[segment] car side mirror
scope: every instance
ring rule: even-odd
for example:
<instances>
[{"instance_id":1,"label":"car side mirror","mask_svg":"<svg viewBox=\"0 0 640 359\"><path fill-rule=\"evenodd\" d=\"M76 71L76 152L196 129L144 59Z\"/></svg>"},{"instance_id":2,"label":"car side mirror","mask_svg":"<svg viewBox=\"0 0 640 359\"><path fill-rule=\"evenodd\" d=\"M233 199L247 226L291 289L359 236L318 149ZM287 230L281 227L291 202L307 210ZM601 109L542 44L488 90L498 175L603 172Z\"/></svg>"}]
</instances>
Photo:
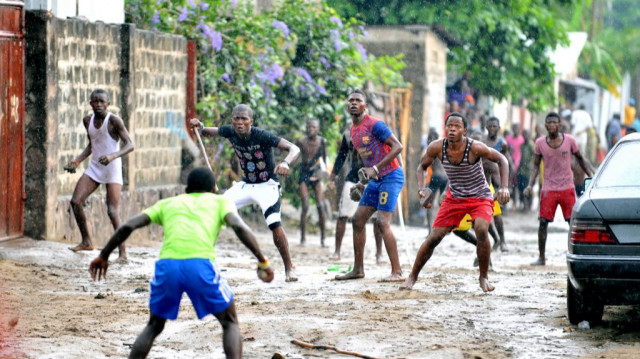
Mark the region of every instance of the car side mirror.
<instances>
[{"instance_id":1,"label":"car side mirror","mask_svg":"<svg viewBox=\"0 0 640 359\"><path fill-rule=\"evenodd\" d=\"M592 178L588 177L590 178L585 178L584 181L584 186L585 190L589 187L592 181Z\"/></svg>"}]
</instances>

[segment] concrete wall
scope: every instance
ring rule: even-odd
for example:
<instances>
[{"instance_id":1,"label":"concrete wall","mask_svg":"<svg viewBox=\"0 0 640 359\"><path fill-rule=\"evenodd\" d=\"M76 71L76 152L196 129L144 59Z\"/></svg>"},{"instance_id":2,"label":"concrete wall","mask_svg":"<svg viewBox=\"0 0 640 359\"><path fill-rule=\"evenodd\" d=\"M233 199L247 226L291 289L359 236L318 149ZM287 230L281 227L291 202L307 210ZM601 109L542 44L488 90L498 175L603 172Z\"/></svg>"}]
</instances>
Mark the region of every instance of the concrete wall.
<instances>
[{"instance_id":1,"label":"concrete wall","mask_svg":"<svg viewBox=\"0 0 640 359\"><path fill-rule=\"evenodd\" d=\"M421 224L419 213L420 205L415 194L418 190L415 172L421 157L421 136L427 133L430 126L441 127L444 115L444 110L446 99L446 57L447 45L429 27L420 25L409 26L367 26L368 36L363 43L367 51L377 56L404 54L404 60L407 65L402 74L413 86L413 96L411 102L411 115L412 119L407 146L407 158L404 159L406 179L405 186L407 186L409 197L409 209L410 217L407 221L412 224Z\"/></svg>"},{"instance_id":2,"label":"concrete wall","mask_svg":"<svg viewBox=\"0 0 640 359\"><path fill-rule=\"evenodd\" d=\"M109 93L111 102L110 110L123 119L135 145L135 151L123 158L124 183L120 209L122 221L160 199L182 192L183 187L180 183L182 168L181 164L183 148L194 149L193 143L186 136L184 119L187 69L186 41L183 37L137 30L134 25L108 25L100 22L92 23L75 19L63 20L49 17L46 11L26 11L27 36L26 55L26 183L25 234L35 238L79 242L80 237L69 203L76 184L89 162L85 160L74 175L63 171L64 165L86 148L88 141L81 117L91 113L89 98L92 89L103 88ZM104 188L100 188L87 200L85 208L93 240L96 245L101 245L113 231L106 213ZM159 228L136 232L138 237L154 238L159 236Z\"/></svg>"}]
</instances>

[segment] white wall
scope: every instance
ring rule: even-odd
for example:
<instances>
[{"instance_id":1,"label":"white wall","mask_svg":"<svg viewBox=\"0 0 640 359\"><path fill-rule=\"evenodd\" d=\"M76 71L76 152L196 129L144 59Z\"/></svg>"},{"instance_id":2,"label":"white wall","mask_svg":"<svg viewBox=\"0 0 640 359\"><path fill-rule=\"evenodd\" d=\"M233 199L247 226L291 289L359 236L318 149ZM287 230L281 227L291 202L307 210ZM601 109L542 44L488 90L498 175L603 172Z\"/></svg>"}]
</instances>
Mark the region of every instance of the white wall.
<instances>
[{"instance_id":1,"label":"white wall","mask_svg":"<svg viewBox=\"0 0 640 359\"><path fill-rule=\"evenodd\" d=\"M74 17L81 16L85 17L92 22L101 21L107 23L124 23L124 0L25 0L25 10L47 10L54 14L56 17L64 19L68 17Z\"/></svg>"}]
</instances>

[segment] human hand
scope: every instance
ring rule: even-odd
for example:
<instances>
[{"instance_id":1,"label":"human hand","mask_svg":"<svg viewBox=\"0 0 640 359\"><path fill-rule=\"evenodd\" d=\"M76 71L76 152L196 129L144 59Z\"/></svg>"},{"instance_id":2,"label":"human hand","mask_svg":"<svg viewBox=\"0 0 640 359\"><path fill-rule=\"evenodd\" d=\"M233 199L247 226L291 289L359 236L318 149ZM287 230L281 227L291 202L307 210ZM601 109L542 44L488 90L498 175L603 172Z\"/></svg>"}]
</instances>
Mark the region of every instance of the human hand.
<instances>
[{"instance_id":1,"label":"human hand","mask_svg":"<svg viewBox=\"0 0 640 359\"><path fill-rule=\"evenodd\" d=\"M108 259L105 259L99 256L92 261L90 265L89 271L93 280L97 280L106 279L106 275L108 267Z\"/></svg>"},{"instance_id":2,"label":"human hand","mask_svg":"<svg viewBox=\"0 0 640 359\"><path fill-rule=\"evenodd\" d=\"M274 274L270 267L270 263L268 259L265 259L265 262L259 263L261 262L258 263L257 274L260 279L264 282L267 283L271 282L274 278Z\"/></svg>"},{"instance_id":3,"label":"human hand","mask_svg":"<svg viewBox=\"0 0 640 359\"><path fill-rule=\"evenodd\" d=\"M189 127L194 128L204 128L204 126L200 120L196 118L193 118L189 120Z\"/></svg>"},{"instance_id":4,"label":"human hand","mask_svg":"<svg viewBox=\"0 0 640 359\"><path fill-rule=\"evenodd\" d=\"M289 165L289 163L285 161L283 161L277 165L274 170L274 171L276 174L285 176L289 174L290 170Z\"/></svg>"},{"instance_id":5,"label":"human hand","mask_svg":"<svg viewBox=\"0 0 640 359\"><path fill-rule=\"evenodd\" d=\"M526 197L531 197L532 193L532 189L531 186L528 186L524 189L523 194Z\"/></svg>"},{"instance_id":6,"label":"human hand","mask_svg":"<svg viewBox=\"0 0 640 359\"><path fill-rule=\"evenodd\" d=\"M499 203L504 205L505 204L509 202L510 198L510 193L508 189L509 188L500 188L497 193L497 199Z\"/></svg>"},{"instance_id":7,"label":"human hand","mask_svg":"<svg viewBox=\"0 0 640 359\"><path fill-rule=\"evenodd\" d=\"M105 166L112 162L116 157L112 155L102 155L104 156L100 156L99 160L97 161L101 164Z\"/></svg>"},{"instance_id":8,"label":"human hand","mask_svg":"<svg viewBox=\"0 0 640 359\"><path fill-rule=\"evenodd\" d=\"M365 187L362 183L356 183L350 190L350 199L355 202L359 202L361 198L364 191Z\"/></svg>"},{"instance_id":9,"label":"human hand","mask_svg":"<svg viewBox=\"0 0 640 359\"><path fill-rule=\"evenodd\" d=\"M431 208L432 206L431 202L435 193L429 188L427 186L426 188L420 189L418 192L420 200L421 207L424 208Z\"/></svg>"},{"instance_id":10,"label":"human hand","mask_svg":"<svg viewBox=\"0 0 640 359\"><path fill-rule=\"evenodd\" d=\"M64 170L70 173L75 173L78 166L79 166L79 162L75 161L70 161L68 164L63 167Z\"/></svg>"}]
</instances>

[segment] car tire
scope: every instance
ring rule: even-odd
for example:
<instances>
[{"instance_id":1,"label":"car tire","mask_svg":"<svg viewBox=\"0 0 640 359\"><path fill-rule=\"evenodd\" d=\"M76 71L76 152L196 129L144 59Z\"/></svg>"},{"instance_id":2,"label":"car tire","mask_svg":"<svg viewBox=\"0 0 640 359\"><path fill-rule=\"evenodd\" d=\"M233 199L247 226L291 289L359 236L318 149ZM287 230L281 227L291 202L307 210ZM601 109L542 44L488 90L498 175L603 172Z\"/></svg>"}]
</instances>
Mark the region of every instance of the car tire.
<instances>
[{"instance_id":1,"label":"car tire","mask_svg":"<svg viewBox=\"0 0 640 359\"><path fill-rule=\"evenodd\" d=\"M585 320L594 323L601 321L603 313L604 306L600 300L596 297L595 293L590 296L588 291L580 291L573 286L569 278L567 278L567 308L569 321L573 324L577 324Z\"/></svg>"}]
</instances>

